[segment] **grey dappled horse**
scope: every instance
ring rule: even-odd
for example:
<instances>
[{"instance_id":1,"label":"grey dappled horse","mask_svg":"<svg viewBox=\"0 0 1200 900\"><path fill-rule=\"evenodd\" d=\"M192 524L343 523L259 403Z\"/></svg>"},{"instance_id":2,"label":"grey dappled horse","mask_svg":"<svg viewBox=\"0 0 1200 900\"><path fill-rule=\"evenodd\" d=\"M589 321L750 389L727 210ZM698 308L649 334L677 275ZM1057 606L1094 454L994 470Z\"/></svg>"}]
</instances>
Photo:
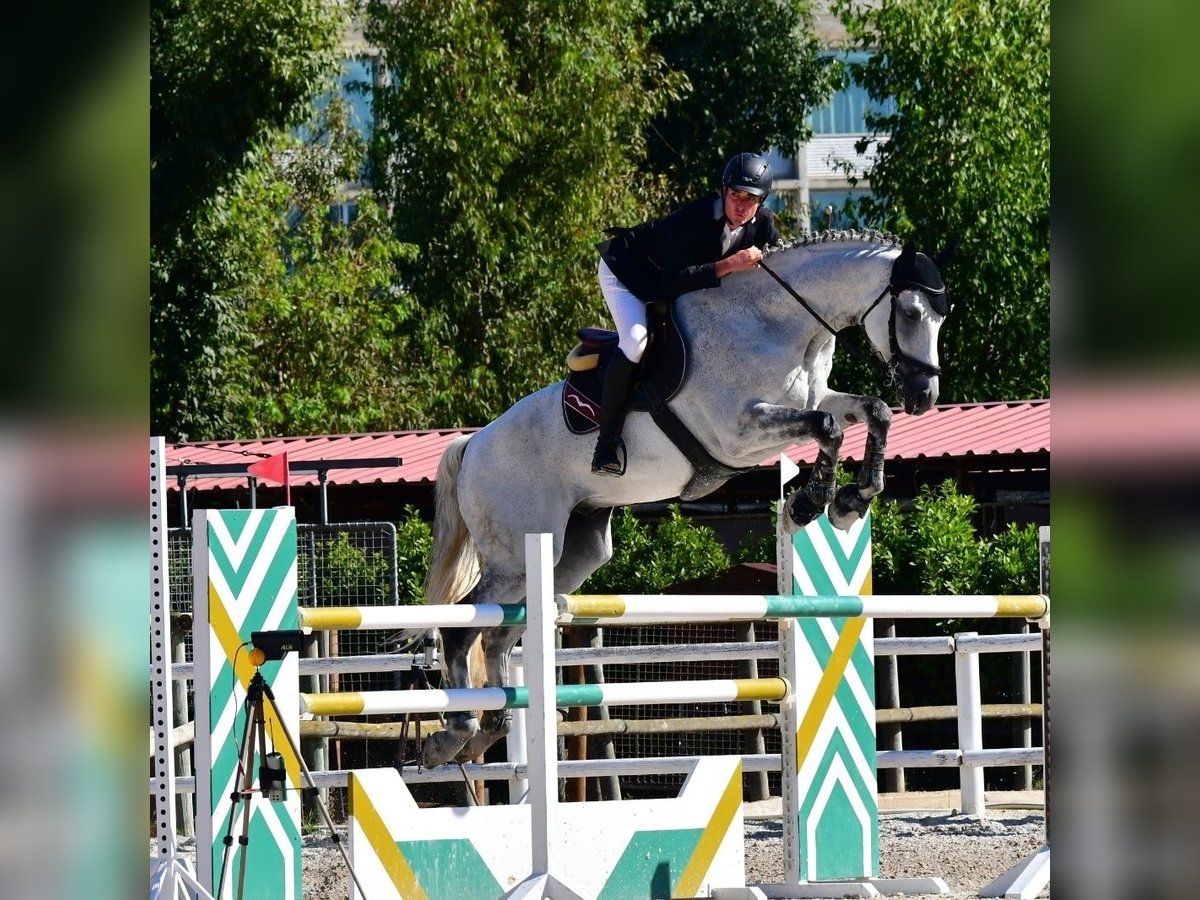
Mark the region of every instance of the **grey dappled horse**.
<instances>
[{"instance_id":1,"label":"grey dappled horse","mask_svg":"<svg viewBox=\"0 0 1200 900\"><path fill-rule=\"evenodd\" d=\"M688 293L676 301L676 320L689 349L688 374L669 406L715 460L734 469L754 466L794 445L815 441L820 450L807 485L788 498L783 518L792 532L827 509L834 526L845 529L865 512L871 498L882 490L884 451L891 413L883 399L836 392L827 385L835 348L834 331L858 324L901 385L906 412L920 414L933 406L938 396L938 332L950 306L935 263L889 235L837 231L769 251L763 262L805 301L805 307L765 271L756 268L727 276L720 287ZM623 429L629 465L622 478L605 477L589 471L594 435L571 433L564 425L559 382L525 397L479 432L449 444L437 475L434 541L426 586L428 603L519 603L525 595L525 534L550 533L553 537L555 592L571 593L612 556L610 521L613 507L680 497L692 478L693 466L645 413L632 412ZM507 686L509 652L520 636L520 627L443 629L444 686L469 688L468 654L481 631L487 686ZM473 713L451 712L444 730L429 737L422 750L425 766L475 758L510 729L509 712L486 711L481 724ZM867 447L856 481L835 492L836 465L845 425L867 422Z\"/></svg>"}]
</instances>

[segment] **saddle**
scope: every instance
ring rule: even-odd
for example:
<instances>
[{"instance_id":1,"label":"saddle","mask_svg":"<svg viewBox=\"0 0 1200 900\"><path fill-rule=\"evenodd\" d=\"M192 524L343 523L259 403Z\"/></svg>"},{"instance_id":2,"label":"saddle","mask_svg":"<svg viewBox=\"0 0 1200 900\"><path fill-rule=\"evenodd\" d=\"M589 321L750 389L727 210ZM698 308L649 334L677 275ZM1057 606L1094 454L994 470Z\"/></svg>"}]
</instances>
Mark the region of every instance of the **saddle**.
<instances>
[{"instance_id":1,"label":"saddle","mask_svg":"<svg viewBox=\"0 0 1200 900\"><path fill-rule=\"evenodd\" d=\"M675 319L673 304L653 303L647 306L649 338L630 407L631 412L648 412L656 424L692 464L694 477L679 495L682 500L693 500L711 493L734 475L747 470L727 466L713 458L667 405L685 383L688 366L688 349ZM573 434L586 434L599 428L601 413L601 400L606 368L613 354L618 351L619 338L615 331L585 326L577 331L579 342L566 357L568 372L561 393L561 406L566 426Z\"/></svg>"},{"instance_id":2,"label":"saddle","mask_svg":"<svg viewBox=\"0 0 1200 900\"><path fill-rule=\"evenodd\" d=\"M567 427L573 434L586 434L599 428L602 392L607 365L618 347L619 336L614 331L586 326L576 331L579 342L566 357L569 372L562 393L562 410ZM676 395L685 378L687 366L687 349L674 318L673 311L663 303L648 305L648 321L649 339L634 389L631 411L650 411L655 403L668 401Z\"/></svg>"}]
</instances>

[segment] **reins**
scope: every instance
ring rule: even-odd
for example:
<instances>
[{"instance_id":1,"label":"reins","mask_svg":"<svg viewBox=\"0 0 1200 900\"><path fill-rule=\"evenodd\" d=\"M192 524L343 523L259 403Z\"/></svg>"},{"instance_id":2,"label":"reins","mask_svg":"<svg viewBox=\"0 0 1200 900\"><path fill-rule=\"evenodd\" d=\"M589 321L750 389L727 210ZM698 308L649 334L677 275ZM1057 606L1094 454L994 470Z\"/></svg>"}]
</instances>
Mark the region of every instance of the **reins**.
<instances>
[{"instance_id":1,"label":"reins","mask_svg":"<svg viewBox=\"0 0 1200 900\"><path fill-rule=\"evenodd\" d=\"M837 333L834 328L820 316L806 300L779 275L767 265L765 259L759 261L758 266L764 270L823 327L834 337ZM860 325L893 287L889 281L867 310L859 319ZM878 359L877 355L868 355L852 344L846 344L845 348L858 358L870 362ZM885 362L885 366L890 369L891 365Z\"/></svg>"}]
</instances>

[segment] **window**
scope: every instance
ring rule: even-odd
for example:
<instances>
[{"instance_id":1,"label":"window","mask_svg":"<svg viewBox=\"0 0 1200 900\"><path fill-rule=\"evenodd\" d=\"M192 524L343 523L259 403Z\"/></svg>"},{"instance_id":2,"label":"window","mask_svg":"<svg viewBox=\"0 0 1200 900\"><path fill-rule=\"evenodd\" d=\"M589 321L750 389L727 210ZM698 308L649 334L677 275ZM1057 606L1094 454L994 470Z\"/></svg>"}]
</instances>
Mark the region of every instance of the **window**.
<instances>
[{"instance_id":1,"label":"window","mask_svg":"<svg viewBox=\"0 0 1200 900\"><path fill-rule=\"evenodd\" d=\"M852 83L834 93L829 103L813 111L809 117L809 123L816 135L852 134L861 135L868 133L865 119L867 112L889 114L895 111L895 102L889 99L882 106L872 101L865 88ZM870 54L858 51L834 54L833 58L849 63L861 63L866 61Z\"/></svg>"},{"instance_id":2,"label":"window","mask_svg":"<svg viewBox=\"0 0 1200 900\"><path fill-rule=\"evenodd\" d=\"M337 83L337 94L346 106L350 123L364 140L369 140L373 127L373 114L371 100L375 63L372 57L342 60ZM332 91L320 94L313 103L313 118L317 119L328 106L333 95ZM307 143L313 139L313 128L311 122L297 128L294 133L301 140Z\"/></svg>"},{"instance_id":3,"label":"window","mask_svg":"<svg viewBox=\"0 0 1200 900\"><path fill-rule=\"evenodd\" d=\"M350 121L364 140L369 139L373 126L373 114L371 100L375 63L372 58L362 58L354 60L343 60L339 86L342 98L350 109Z\"/></svg>"},{"instance_id":4,"label":"window","mask_svg":"<svg viewBox=\"0 0 1200 900\"><path fill-rule=\"evenodd\" d=\"M846 200L855 200L870 195L869 190L844 188L840 189L810 191L810 226L813 231L825 230L825 210L827 206L833 206L832 229L842 229L856 227L856 223L845 211Z\"/></svg>"},{"instance_id":5,"label":"window","mask_svg":"<svg viewBox=\"0 0 1200 900\"><path fill-rule=\"evenodd\" d=\"M348 226L354 222L358 214L358 203L351 201L334 204L329 207L329 215L330 221L336 224L344 226Z\"/></svg>"}]
</instances>

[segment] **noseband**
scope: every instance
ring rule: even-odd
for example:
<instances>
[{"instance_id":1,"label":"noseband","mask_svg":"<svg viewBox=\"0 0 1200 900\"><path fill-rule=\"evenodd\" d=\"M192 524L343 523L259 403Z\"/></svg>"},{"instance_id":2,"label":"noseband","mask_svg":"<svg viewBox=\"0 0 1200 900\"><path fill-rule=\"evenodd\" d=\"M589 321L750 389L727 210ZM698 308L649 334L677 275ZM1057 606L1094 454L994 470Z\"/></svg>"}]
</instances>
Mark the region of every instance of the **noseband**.
<instances>
[{"instance_id":1,"label":"noseband","mask_svg":"<svg viewBox=\"0 0 1200 900\"><path fill-rule=\"evenodd\" d=\"M884 296L891 295L891 308L888 327L891 356L885 363L889 372L898 371L902 376L923 375L931 378L941 375L941 366L933 366L906 354L899 346L896 334L896 302L901 292L906 289L918 289L928 293L929 289L918 285L907 283L895 283L890 282L881 292L859 319L858 325L863 326L866 318L882 300ZM946 307L948 315L948 298L941 301ZM938 305L930 296L932 304L937 311ZM941 297L947 296L942 290Z\"/></svg>"}]
</instances>

